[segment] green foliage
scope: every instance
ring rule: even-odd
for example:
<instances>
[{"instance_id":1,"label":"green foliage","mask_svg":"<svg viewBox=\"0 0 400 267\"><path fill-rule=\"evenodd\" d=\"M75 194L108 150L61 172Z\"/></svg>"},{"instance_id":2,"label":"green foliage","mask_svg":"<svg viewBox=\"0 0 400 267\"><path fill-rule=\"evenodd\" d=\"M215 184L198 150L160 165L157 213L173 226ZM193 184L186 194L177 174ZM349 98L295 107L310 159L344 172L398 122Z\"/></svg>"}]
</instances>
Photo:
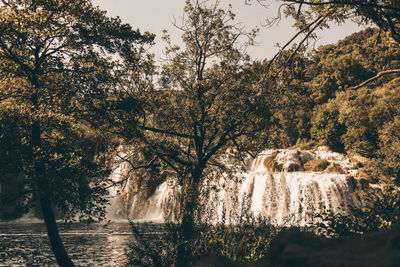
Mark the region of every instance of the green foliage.
<instances>
[{"instance_id":1,"label":"green foliage","mask_svg":"<svg viewBox=\"0 0 400 267\"><path fill-rule=\"evenodd\" d=\"M375 29L367 29L351 35L336 44L322 46L307 55L303 47L294 55L292 55L293 50L283 51L270 67L268 74L263 78L267 80L262 86L275 88L274 98L276 102L271 107L271 118L264 143L269 147L286 147L293 146L298 139L313 139L324 145L328 145L333 150L343 152L347 150L353 150L370 157L377 148L377 119L367 115L366 110L374 106L375 97L369 95L371 91L367 88L381 86L392 79L394 75L383 76L368 87L357 90L350 89L383 70L399 68L400 58L400 49L392 48L388 49L387 43L388 37L382 35ZM347 103L346 107L342 107L342 103ZM270 62L263 62L264 66ZM364 91L364 98L360 93Z\"/></svg>"},{"instance_id":2,"label":"green foliage","mask_svg":"<svg viewBox=\"0 0 400 267\"><path fill-rule=\"evenodd\" d=\"M259 222L245 223L238 225L232 225L218 224L214 226L206 226L201 231L200 238L193 243L193 246L196 247L198 257L206 255L221 255L231 260L243 262L253 262L265 257L268 251L269 244L272 239L278 232L278 227L273 226L269 222L260 220Z\"/></svg>"},{"instance_id":3,"label":"green foliage","mask_svg":"<svg viewBox=\"0 0 400 267\"><path fill-rule=\"evenodd\" d=\"M184 235L189 243L191 236L199 190L207 168L217 161L217 157L233 146L239 150L247 149L246 138L254 136L267 126L266 122L269 117L268 93L261 90L257 83L259 76L254 74L249 57L244 50L252 44L257 30L246 31L238 27L234 20L235 16L230 9L224 10L219 7L217 0L213 6L207 1L186 1L185 15L181 25L176 25L182 32L183 48L174 45L167 34L162 38L167 42L166 53L167 59L160 70L157 84L149 78L148 82L140 83L142 76L131 76L130 83L126 83L126 89L119 100L137 98L141 100L140 113L132 114L137 120L137 134L133 136L123 136L127 144L139 150L139 154L147 156L138 159L126 157L132 164L133 170L139 170L136 174L141 175L140 170L153 168L161 174L158 179L164 178L168 175L178 178L182 188L182 214L185 227ZM130 110L122 110L122 112L128 114ZM123 133L129 132L122 129Z\"/></svg>"},{"instance_id":4,"label":"green foliage","mask_svg":"<svg viewBox=\"0 0 400 267\"><path fill-rule=\"evenodd\" d=\"M215 225L204 224L198 225L194 228L194 236L188 245L192 248L192 256L189 262L193 262L206 256L222 256L231 260L239 262L253 262L265 257L268 251L271 240L280 232L280 228L272 225L266 220L260 219L253 222L245 222L235 225L228 225L223 223L219 223ZM179 242L182 242L182 227L180 224L166 223L165 225L147 224L136 224L131 222L131 227L135 237L135 241L130 244L127 256L129 266L177 266L177 249ZM155 231L155 235L150 233Z\"/></svg>"},{"instance_id":5,"label":"green foliage","mask_svg":"<svg viewBox=\"0 0 400 267\"><path fill-rule=\"evenodd\" d=\"M336 1L321 1L313 0L309 1L291 0L282 0L282 2L290 2L285 7L285 14L294 18L295 20L294 26L306 32L312 32L314 28L314 24L317 24L318 28L329 28L330 23L335 23L340 24L349 19L360 24L368 25L372 23L388 34L397 44L400 43L400 22L399 18L400 12L400 6L397 0L376 0L368 1L358 0Z\"/></svg>"},{"instance_id":6,"label":"green foliage","mask_svg":"<svg viewBox=\"0 0 400 267\"><path fill-rule=\"evenodd\" d=\"M86 0L3 0L0 5L0 150L0 173L17 180L21 176L23 192L14 192L21 193L25 206L30 207L40 203L41 214L45 222L53 252L60 266L74 266L61 241L56 223L54 209L65 220L72 221L76 219L88 221L103 219L105 215L105 208L107 204L109 166L106 163L107 148L113 146L107 133L112 129L102 115L107 114L109 118L115 110L110 100L118 97L120 88L116 85L124 81L122 73L128 69L134 69L142 57L143 45L152 41L153 36L135 31L119 19L108 18L105 14ZM9 164L15 161L15 167Z\"/></svg>"},{"instance_id":7,"label":"green foliage","mask_svg":"<svg viewBox=\"0 0 400 267\"><path fill-rule=\"evenodd\" d=\"M274 96L277 100L271 108L271 118L265 139L261 142L270 147L287 147L295 145L298 139L313 139L319 144L328 146L335 151L341 152L348 151L353 151L372 158L379 147L378 140L379 131L385 122L393 119L389 115L394 103L385 93L395 95L389 84L394 87L393 81L394 75L385 75L367 86L356 90L352 88L383 70L390 69L398 69L400 62L400 49L394 48L389 49L387 45L388 37L380 34L377 29L367 29L351 35L336 44L322 46L307 55L303 47L293 56L291 50L285 51L273 62L266 77L269 82L262 85L276 88ZM381 101L391 102L389 112L384 111L385 104Z\"/></svg>"},{"instance_id":8,"label":"green foliage","mask_svg":"<svg viewBox=\"0 0 400 267\"><path fill-rule=\"evenodd\" d=\"M398 107L399 95L399 79L393 79L393 80L381 86L377 86L372 89L363 87L357 90L350 90L338 94L336 98L316 108L312 120L311 134L314 139L318 140L320 144L328 145L332 149L336 151L343 151L354 152L371 159L375 161L376 168L381 171L376 175L382 175L399 180L399 169L398 162L399 156L397 152L399 147L397 126L400 111Z\"/></svg>"},{"instance_id":9,"label":"green foliage","mask_svg":"<svg viewBox=\"0 0 400 267\"><path fill-rule=\"evenodd\" d=\"M346 126L346 131L341 137L341 139L346 151L352 151L364 156L370 157L377 148L377 144L376 143L378 138L377 127L377 121L368 113L376 103L376 97L369 89L360 89L357 91L349 91L345 97L338 97L337 101L342 103L339 112L339 121Z\"/></svg>"},{"instance_id":10,"label":"green foliage","mask_svg":"<svg viewBox=\"0 0 400 267\"><path fill-rule=\"evenodd\" d=\"M178 224L169 223L161 224L135 223L130 221L132 232L134 236L134 241L130 243L127 252L127 259L126 266L176 266L177 248L177 244L179 237L180 229Z\"/></svg>"},{"instance_id":11,"label":"green foliage","mask_svg":"<svg viewBox=\"0 0 400 267\"><path fill-rule=\"evenodd\" d=\"M312 64L307 69L310 80L308 83L313 101L317 104L322 104L335 97L336 91L344 91L353 86L357 85L371 77L376 73L386 69L394 69L398 68L399 62L399 49L388 49L385 36L382 37L376 29L367 29L351 35L333 45L322 46L315 50L311 59Z\"/></svg>"},{"instance_id":12,"label":"green foliage","mask_svg":"<svg viewBox=\"0 0 400 267\"><path fill-rule=\"evenodd\" d=\"M257 30L247 32L235 26L234 15L230 10L225 11L219 8L217 3L211 7L197 1L187 1L185 9L185 20L181 25L177 25L182 31L182 38L185 44L182 49L172 44L168 35L163 36L167 44L166 52L169 60L163 65L160 72L159 87L140 87L133 84L127 89L132 93L123 96L128 99L133 95L138 95L143 102L138 120L140 127L138 136L127 141L136 145L157 157L157 161L162 161L167 165L163 167L171 172L175 172L178 177L184 179L198 172L202 172L209 160L217 154L230 146L236 146L242 136L250 135L263 127L264 116L268 116L268 112L265 102L265 95L261 93L255 82L257 80L249 64L249 58L242 48L251 44ZM241 42L242 38L247 38L247 42Z\"/></svg>"},{"instance_id":13,"label":"green foliage","mask_svg":"<svg viewBox=\"0 0 400 267\"><path fill-rule=\"evenodd\" d=\"M380 36L376 29L367 29L351 35L333 45L322 46L315 50L311 59L312 65L308 68L308 72L311 78L309 84L315 104L321 104L327 102L329 99L334 98L337 91L343 91L364 81L371 77L376 73L385 69L392 69L397 67L399 62L399 55L397 49L388 49L385 38Z\"/></svg>"},{"instance_id":14,"label":"green foliage","mask_svg":"<svg viewBox=\"0 0 400 267\"><path fill-rule=\"evenodd\" d=\"M377 153L378 161L377 166L385 176L389 177L393 177L399 184L400 180L400 119L398 115L393 122L388 122L380 132L379 140L380 142L380 147Z\"/></svg>"},{"instance_id":15,"label":"green foliage","mask_svg":"<svg viewBox=\"0 0 400 267\"><path fill-rule=\"evenodd\" d=\"M375 108L372 116L379 119L381 125L378 129L379 137L378 144L379 142L379 148L376 152L376 158L377 162L376 166L384 176L394 178L399 184L400 180L400 153L399 155L400 147L400 108L398 104L400 100L400 79L396 79L380 89L379 94L382 96L379 100L377 107Z\"/></svg>"},{"instance_id":16,"label":"green foliage","mask_svg":"<svg viewBox=\"0 0 400 267\"><path fill-rule=\"evenodd\" d=\"M104 218L108 191L106 187L108 183L109 167L106 163L106 157L109 140L107 134L110 130L110 124L104 123L103 114L112 114L113 108L109 101L118 97L120 88L116 84L124 82L123 71L135 69L142 57L143 45L152 41L153 36L135 31L119 19L108 18L105 14L86 0L3 0L0 6L0 130L0 174L6 174L14 179L22 175L24 204L31 205L40 203L43 218L46 224L51 245L59 266L73 266L63 246L58 232L53 209L56 209L63 219L71 221L77 219L90 221Z\"/></svg>"},{"instance_id":17,"label":"green foliage","mask_svg":"<svg viewBox=\"0 0 400 267\"><path fill-rule=\"evenodd\" d=\"M87 1L30 1L14 0L4 2L0 7L0 76L1 148L1 173L22 172L28 189L27 195L31 199L42 198L44 193L50 198L66 219L72 219L78 212L83 220L104 216L104 206L107 201L103 196L108 192L104 187L107 174L103 158L106 145L103 139L93 126L99 115L90 112L106 101L110 92L107 88L119 78L116 71L124 66L118 64L123 63L133 68L139 59L131 56L141 52L140 44L151 41L152 37L133 30L119 20L106 17L105 13L94 7ZM109 60L112 55L119 56L119 62ZM15 164L12 168L10 162Z\"/></svg>"},{"instance_id":18,"label":"green foliage","mask_svg":"<svg viewBox=\"0 0 400 267\"><path fill-rule=\"evenodd\" d=\"M399 94L399 82L395 75L386 75L363 87L356 89L352 87L373 76L380 71L386 69L398 69L400 62L400 49L387 47L387 36L381 36L377 30L368 29L349 36L335 45L323 46L317 49L311 57L312 64L306 69L310 76L306 82L312 97L313 113L310 120L311 125L310 130L311 137L320 144L329 146L332 150L342 152L354 152L373 160L379 172L374 172L376 176L385 176L398 179L398 165L396 123L399 112L398 108Z\"/></svg>"},{"instance_id":19,"label":"green foliage","mask_svg":"<svg viewBox=\"0 0 400 267\"><path fill-rule=\"evenodd\" d=\"M258 139L260 144L267 147L282 148L288 147L294 145L298 139L310 139L309 130L310 125L309 121L312 113L312 104L309 97L308 89L305 83L308 79L306 76L307 67L310 63L309 59L302 53L297 54L290 59L290 54L293 51L285 51L279 59L275 60L266 75L265 70L270 63L267 61L262 62L263 79L259 86L267 88L270 93L272 101L271 109L271 117L266 130L267 132L264 140ZM291 62L290 66L286 66L285 62L289 60Z\"/></svg>"},{"instance_id":20,"label":"green foliage","mask_svg":"<svg viewBox=\"0 0 400 267\"><path fill-rule=\"evenodd\" d=\"M327 145L336 152L355 152L369 158L375 158L379 164L380 174L373 173L380 179L382 174L392 177L399 177L398 133L398 79L393 75L386 76L355 90L355 86L375 75L382 70L399 68L400 50L387 47L388 37L382 35L375 29L367 29L346 38L335 45L322 46L309 55L304 52L291 56L292 51L284 52L273 64L268 74L261 75L269 62L254 62L250 67L246 61L239 69L222 56L199 76L198 54L198 44L187 38L187 50L170 45L169 50L172 61L162 69L162 84L165 90L146 91L152 100L146 103L148 117L142 119L146 124L143 136L153 150L157 149L160 158L166 166L158 170L172 168L171 173L184 170L186 182L195 177L192 171L198 162L198 155L208 151L200 149L204 143L206 148L218 143L219 134L235 135L234 131L223 133L233 123L232 119L247 127L246 133L225 143L214 155L224 151L227 146L247 144L247 148L257 142L270 147L287 147L295 144L298 149L310 148L315 144ZM362 233L386 227L397 218L396 208L391 211L389 207L398 203L382 197L375 204L375 208L353 209L352 215L324 214L323 218L332 222L323 228L330 234ZM198 246L205 254L212 250L232 258L224 247L235 234L234 227L229 229L227 237L223 234L227 229L217 225L214 229L203 230L204 239L197 237L184 241L188 244L197 244L189 249L196 256ZM314 160L306 164L305 168L310 171L344 172L340 166L324 160ZM227 87L222 83L216 92L210 81L224 75L215 71L226 67L232 78L225 80ZM268 108L266 115L261 113L251 113L259 105L248 106L249 101L266 101ZM185 36L198 37L201 42L205 37L195 28L182 26ZM239 105L237 111L249 109L251 115L245 119L235 112L229 101ZM272 100L267 98L259 99L255 88L261 88L270 93ZM253 124L264 123L268 126L261 132L252 130L257 128L247 124L249 118ZM273 155L263 163L271 170L277 169ZM249 250L257 251L258 240L248 239ZM188 188L183 193L196 198L196 188ZM244 259L257 259L258 252L247 254ZM204 139L194 130L193 125L203 130ZM301 140L311 140L310 144L302 144ZM187 11L196 10L189 5ZM195 17L203 15L189 13ZM148 162L152 156L142 162ZM245 94L251 97L246 100ZM284 65L288 61L293 64ZM226 65L218 65L221 61ZM213 112L218 110L221 115ZM250 84L252 89L246 88ZM214 128L214 132L207 131Z\"/></svg>"},{"instance_id":21,"label":"green foliage","mask_svg":"<svg viewBox=\"0 0 400 267\"><path fill-rule=\"evenodd\" d=\"M399 191L396 189L385 194L380 198L377 199L370 207L362 208L351 208L350 214L335 214L331 213L327 214L323 214L319 216L324 221L318 225L317 231L328 236L333 236L360 235L378 231L384 229L390 229L395 224L399 222L400 216L400 207L399 203L400 195Z\"/></svg>"},{"instance_id":22,"label":"green foliage","mask_svg":"<svg viewBox=\"0 0 400 267\"><path fill-rule=\"evenodd\" d=\"M317 106L315 110L311 121L312 125L310 130L312 138L318 141L322 145L326 145L334 151L343 152L344 146L341 141L341 136L345 131L344 125L339 122L339 116L338 103L335 101L331 101L321 106Z\"/></svg>"}]
</instances>

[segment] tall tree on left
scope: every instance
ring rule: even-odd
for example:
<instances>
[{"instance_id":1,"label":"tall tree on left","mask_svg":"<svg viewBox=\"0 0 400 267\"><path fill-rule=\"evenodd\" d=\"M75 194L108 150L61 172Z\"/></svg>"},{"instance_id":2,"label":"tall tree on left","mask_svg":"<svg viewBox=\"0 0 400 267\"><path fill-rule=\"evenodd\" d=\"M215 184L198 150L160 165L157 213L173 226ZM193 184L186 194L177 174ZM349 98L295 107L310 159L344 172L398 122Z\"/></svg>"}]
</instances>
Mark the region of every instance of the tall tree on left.
<instances>
[{"instance_id":1,"label":"tall tree on left","mask_svg":"<svg viewBox=\"0 0 400 267\"><path fill-rule=\"evenodd\" d=\"M0 5L0 166L0 174L18 172L24 180L26 199L34 199L40 204L52 249L60 266L73 266L60 237L55 219L54 210L71 220L77 218L87 220L97 219L103 217L107 191L105 185L106 169L101 161L98 138L100 130L93 125L101 125L102 115L112 114L106 100L118 98L118 84L123 78L124 69L132 70L138 67L143 51L143 46L152 42L153 36L147 33L143 34L124 23L118 18L110 18L87 0L1 0Z\"/></svg>"}]
</instances>

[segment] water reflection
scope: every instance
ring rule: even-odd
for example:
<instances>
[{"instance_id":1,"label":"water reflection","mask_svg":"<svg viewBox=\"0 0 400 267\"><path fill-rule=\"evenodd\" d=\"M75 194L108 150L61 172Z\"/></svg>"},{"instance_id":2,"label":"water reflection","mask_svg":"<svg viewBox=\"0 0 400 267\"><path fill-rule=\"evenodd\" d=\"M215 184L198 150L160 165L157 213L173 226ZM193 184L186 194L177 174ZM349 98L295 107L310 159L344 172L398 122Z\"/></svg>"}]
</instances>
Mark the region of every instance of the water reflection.
<instances>
[{"instance_id":1,"label":"water reflection","mask_svg":"<svg viewBox=\"0 0 400 267\"><path fill-rule=\"evenodd\" d=\"M76 266L124 266L126 262L126 251L128 244L132 239L129 223L124 222L105 224L87 224L79 223L67 225L63 223L59 225L62 238L68 252ZM11 222L3 223L0 223L0 266L57 266L56 261L50 248L45 227L43 223L39 222L31 223Z\"/></svg>"}]
</instances>

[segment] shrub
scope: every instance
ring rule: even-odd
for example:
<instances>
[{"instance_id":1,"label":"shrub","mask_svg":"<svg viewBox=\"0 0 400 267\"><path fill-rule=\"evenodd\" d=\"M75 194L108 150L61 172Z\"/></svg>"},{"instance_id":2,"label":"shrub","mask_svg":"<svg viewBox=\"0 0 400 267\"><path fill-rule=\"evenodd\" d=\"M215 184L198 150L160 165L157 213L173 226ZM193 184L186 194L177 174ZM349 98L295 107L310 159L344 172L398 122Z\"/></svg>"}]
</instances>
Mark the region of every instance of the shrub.
<instances>
[{"instance_id":1,"label":"shrub","mask_svg":"<svg viewBox=\"0 0 400 267\"><path fill-rule=\"evenodd\" d=\"M380 133L380 148L377 152L378 160L378 169L381 174L387 177L394 178L399 185L400 183L400 114L391 123L387 123Z\"/></svg>"},{"instance_id":2,"label":"shrub","mask_svg":"<svg viewBox=\"0 0 400 267\"><path fill-rule=\"evenodd\" d=\"M323 171L329 166L330 162L324 159L313 159L315 160L311 160L304 164L304 168L306 171L310 171L315 172Z\"/></svg>"},{"instance_id":3,"label":"shrub","mask_svg":"<svg viewBox=\"0 0 400 267\"><path fill-rule=\"evenodd\" d=\"M344 152L344 146L340 137L346 132L345 125L339 122L339 111L340 105L339 101L332 100L327 103L316 107L313 113L312 122L312 126L310 130L311 136L313 139L317 141L319 145L324 145L328 146L332 150L338 152Z\"/></svg>"},{"instance_id":4,"label":"shrub","mask_svg":"<svg viewBox=\"0 0 400 267\"><path fill-rule=\"evenodd\" d=\"M265 256L269 248L270 241L278 234L280 228L272 225L268 220L262 219L255 219L257 220L242 222L235 225L228 225L224 223L219 223L215 225L205 224L197 224L194 230L194 237L188 246L190 246L192 254L188 262L193 262L206 256L222 256L234 261L245 262L253 262ZM130 245L127 254L128 261L126 265L133 266L176 266L177 258L177 247L180 242L181 230L180 224L169 223L163 224L139 224L130 222L135 239Z\"/></svg>"},{"instance_id":5,"label":"shrub","mask_svg":"<svg viewBox=\"0 0 400 267\"><path fill-rule=\"evenodd\" d=\"M335 163L331 163L326 170L327 172L334 173L338 173L343 174L345 173L341 166L339 164Z\"/></svg>"},{"instance_id":6,"label":"shrub","mask_svg":"<svg viewBox=\"0 0 400 267\"><path fill-rule=\"evenodd\" d=\"M382 229L390 229L392 225L399 222L400 216L400 192L396 189L386 193L382 197L375 200L370 207L360 208L351 207L351 210L350 214L334 214L333 212L316 216L321 218L323 222L318 224L317 231L321 234L328 236L337 236L360 235L368 233L376 232Z\"/></svg>"},{"instance_id":7,"label":"shrub","mask_svg":"<svg viewBox=\"0 0 400 267\"><path fill-rule=\"evenodd\" d=\"M366 167L359 168L357 171L357 177L359 178L370 179L372 178L375 171L372 166L364 166Z\"/></svg>"},{"instance_id":8,"label":"shrub","mask_svg":"<svg viewBox=\"0 0 400 267\"><path fill-rule=\"evenodd\" d=\"M127 252L127 261L126 266L176 266L177 247L177 243L179 232L179 225L171 223L162 224L142 223L135 223L130 221L132 231L135 239L129 245Z\"/></svg>"}]
</instances>

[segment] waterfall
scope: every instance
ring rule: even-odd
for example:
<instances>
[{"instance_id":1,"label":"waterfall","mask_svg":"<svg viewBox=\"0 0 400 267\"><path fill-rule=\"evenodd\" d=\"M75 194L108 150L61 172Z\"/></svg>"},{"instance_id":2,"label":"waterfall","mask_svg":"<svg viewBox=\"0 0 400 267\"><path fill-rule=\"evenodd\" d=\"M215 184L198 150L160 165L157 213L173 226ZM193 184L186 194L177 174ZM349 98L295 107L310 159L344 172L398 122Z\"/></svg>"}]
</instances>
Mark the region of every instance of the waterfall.
<instances>
[{"instance_id":1,"label":"waterfall","mask_svg":"<svg viewBox=\"0 0 400 267\"><path fill-rule=\"evenodd\" d=\"M321 148L316 150L301 151L285 149L263 151L250 163L248 169L244 171L240 167L229 173L215 171L206 177L203 183L200 201L201 209L203 213L201 217L204 221L213 223L217 222L234 223L238 221L241 216L263 217L278 225L293 225L304 226L316 220L316 215L328 212L349 212L351 207L364 207L379 194L378 186L371 185L364 179L357 178L357 165L344 155ZM125 209L127 214L131 219L138 220L161 221L165 219L172 220L179 218L179 203L180 187L174 179L170 179L159 185L151 196L144 197L139 194L130 197ZM341 173L325 170L317 172L305 171L305 163L315 159L325 160L330 164L340 165ZM234 164L226 157L221 161L230 168L234 168Z\"/></svg>"}]
</instances>

